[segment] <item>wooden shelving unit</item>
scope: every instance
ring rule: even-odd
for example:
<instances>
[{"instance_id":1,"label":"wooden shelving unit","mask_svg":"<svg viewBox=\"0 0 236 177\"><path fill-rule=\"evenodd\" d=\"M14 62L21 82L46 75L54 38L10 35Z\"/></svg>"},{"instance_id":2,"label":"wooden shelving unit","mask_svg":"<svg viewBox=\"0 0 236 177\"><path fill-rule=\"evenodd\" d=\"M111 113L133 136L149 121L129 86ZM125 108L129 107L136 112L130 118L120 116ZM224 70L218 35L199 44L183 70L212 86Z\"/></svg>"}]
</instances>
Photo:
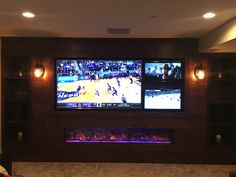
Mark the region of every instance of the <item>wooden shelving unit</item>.
<instances>
[{"instance_id":1,"label":"wooden shelving unit","mask_svg":"<svg viewBox=\"0 0 236 177\"><path fill-rule=\"evenodd\" d=\"M2 100L3 106L3 121L4 125L3 129L4 141L4 149L10 152L8 153L13 153L14 149L20 149L30 144L30 136L31 132L30 127L30 106L31 99L30 76L30 61L28 57L4 57L2 70L3 76L3 102Z\"/></svg>"},{"instance_id":2,"label":"wooden shelving unit","mask_svg":"<svg viewBox=\"0 0 236 177\"><path fill-rule=\"evenodd\" d=\"M207 122L208 132L208 144L211 147L230 147L235 146L236 142L235 110L235 80L235 65L232 59L222 58L224 59L217 59L219 58L211 60L209 79L208 92L208 118Z\"/></svg>"}]
</instances>

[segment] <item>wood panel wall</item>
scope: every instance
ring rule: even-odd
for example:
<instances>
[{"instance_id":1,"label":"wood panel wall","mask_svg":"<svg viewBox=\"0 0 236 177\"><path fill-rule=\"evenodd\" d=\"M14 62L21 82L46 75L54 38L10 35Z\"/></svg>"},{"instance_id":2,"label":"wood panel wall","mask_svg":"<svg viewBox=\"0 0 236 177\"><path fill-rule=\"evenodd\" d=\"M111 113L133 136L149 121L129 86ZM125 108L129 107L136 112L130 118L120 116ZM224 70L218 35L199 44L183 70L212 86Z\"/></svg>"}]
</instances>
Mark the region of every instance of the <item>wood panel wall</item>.
<instances>
[{"instance_id":1,"label":"wood panel wall","mask_svg":"<svg viewBox=\"0 0 236 177\"><path fill-rule=\"evenodd\" d=\"M207 146L206 145L206 123L207 111L206 100L207 78L201 81L196 80L192 77L194 66L200 62L207 68L208 66L207 58L198 54L198 39L77 39L55 38L14 38L6 37L2 39L2 45L3 59L9 56L27 56L31 58L31 62L32 68L38 60L46 66L46 78L38 79L31 77L32 96L31 139L31 144L27 151L21 154L16 155L16 160L37 161L85 161L116 162L161 162L184 163L198 163L206 161ZM185 58L185 94L184 98L185 108L184 112L179 112L137 111L98 111L85 110L79 111L63 111L55 110L54 104L55 100L54 61L54 57L79 57L112 58L116 57L127 58ZM126 144L95 144L91 143L79 144L64 143L64 128L70 128L73 127L77 128L82 127L132 127L174 129L176 130L175 141L174 145Z\"/></svg>"}]
</instances>

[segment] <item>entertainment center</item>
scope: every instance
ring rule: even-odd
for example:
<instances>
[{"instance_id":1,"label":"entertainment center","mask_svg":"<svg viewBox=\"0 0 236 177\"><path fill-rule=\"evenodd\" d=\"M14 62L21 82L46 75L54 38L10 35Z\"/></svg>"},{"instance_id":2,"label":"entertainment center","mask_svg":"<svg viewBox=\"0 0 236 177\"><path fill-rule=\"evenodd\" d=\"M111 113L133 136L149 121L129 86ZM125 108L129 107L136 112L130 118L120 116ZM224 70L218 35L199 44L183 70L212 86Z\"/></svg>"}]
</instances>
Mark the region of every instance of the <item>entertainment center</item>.
<instances>
[{"instance_id":1,"label":"entertainment center","mask_svg":"<svg viewBox=\"0 0 236 177\"><path fill-rule=\"evenodd\" d=\"M15 161L76 161L119 162L158 162L181 163L236 163L236 122L235 105L236 97L234 92L235 88L236 64L235 60L236 54L198 54L198 39L77 39L55 38L28 38L6 37L2 39L2 67L3 97L2 101L3 113L3 148L5 153L10 153ZM203 65L207 73L203 80L199 80L193 77L194 67L200 63ZM36 79L33 74L33 68L38 61L45 66L45 76ZM164 70L168 71L164 76ZM155 76L150 74L156 72Z\"/></svg>"},{"instance_id":2,"label":"entertainment center","mask_svg":"<svg viewBox=\"0 0 236 177\"><path fill-rule=\"evenodd\" d=\"M147 63L145 59L122 59L104 60L98 59L94 60L88 59L69 59L57 59L55 64L56 96L56 109L60 110L61 109L69 110L76 109L87 109L96 110L100 109L129 110L155 109L161 111L168 111L172 110L179 111L183 111L184 89L184 60L174 59L166 59L150 60Z\"/></svg>"}]
</instances>

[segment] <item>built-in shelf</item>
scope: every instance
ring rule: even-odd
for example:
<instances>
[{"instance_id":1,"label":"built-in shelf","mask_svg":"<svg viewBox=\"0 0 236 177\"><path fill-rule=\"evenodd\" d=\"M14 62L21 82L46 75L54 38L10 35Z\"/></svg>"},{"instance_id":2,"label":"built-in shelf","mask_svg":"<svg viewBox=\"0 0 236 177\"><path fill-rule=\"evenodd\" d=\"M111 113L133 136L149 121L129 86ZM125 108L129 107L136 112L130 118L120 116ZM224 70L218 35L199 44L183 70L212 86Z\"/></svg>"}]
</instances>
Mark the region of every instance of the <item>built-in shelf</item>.
<instances>
[{"instance_id":1,"label":"built-in shelf","mask_svg":"<svg viewBox=\"0 0 236 177\"><path fill-rule=\"evenodd\" d=\"M27 124L29 122L26 120L22 120L24 121L18 120L10 120L6 122L9 124Z\"/></svg>"},{"instance_id":2,"label":"built-in shelf","mask_svg":"<svg viewBox=\"0 0 236 177\"><path fill-rule=\"evenodd\" d=\"M8 76L4 78L7 80L14 80L12 81L19 80L27 80L28 78L24 76L25 77L12 76Z\"/></svg>"},{"instance_id":3,"label":"built-in shelf","mask_svg":"<svg viewBox=\"0 0 236 177\"><path fill-rule=\"evenodd\" d=\"M217 82L219 83L224 82L230 82L228 83L235 81L233 79L229 78L214 78L210 80L212 81L210 82Z\"/></svg>"},{"instance_id":4,"label":"built-in shelf","mask_svg":"<svg viewBox=\"0 0 236 177\"><path fill-rule=\"evenodd\" d=\"M231 123L227 123L223 122L221 123L209 123L210 126L233 126L233 124Z\"/></svg>"},{"instance_id":5,"label":"built-in shelf","mask_svg":"<svg viewBox=\"0 0 236 177\"><path fill-rule=\"evenodd\" d=\"M30 61L28 57L7 57L3 56L3 80L3 101L4 121L3 119L4 125L4 141L5 148L9 153L13 153L14 149L19 149L24 145L29 144L30 140L30 104L31 89L30 86Z\"/></svg>"},{"instance_id":6,"label":"built-in shelf","mask_svg":"<svg viewBox=\"0 0 236 177\"><path fill-rule=\"evenodd\" d=\"M226 147L234 146L236 142L236 138L235 133L236 129L235 124L235 86L234 75L235 65L232 61L232 59L213 59L210 64L211 67L209 75L210 75L208 87L208 119L207 123L208 127L208 144L212 150L215 145L218 149L223 146Z\"/></svg>"}]
</instances>

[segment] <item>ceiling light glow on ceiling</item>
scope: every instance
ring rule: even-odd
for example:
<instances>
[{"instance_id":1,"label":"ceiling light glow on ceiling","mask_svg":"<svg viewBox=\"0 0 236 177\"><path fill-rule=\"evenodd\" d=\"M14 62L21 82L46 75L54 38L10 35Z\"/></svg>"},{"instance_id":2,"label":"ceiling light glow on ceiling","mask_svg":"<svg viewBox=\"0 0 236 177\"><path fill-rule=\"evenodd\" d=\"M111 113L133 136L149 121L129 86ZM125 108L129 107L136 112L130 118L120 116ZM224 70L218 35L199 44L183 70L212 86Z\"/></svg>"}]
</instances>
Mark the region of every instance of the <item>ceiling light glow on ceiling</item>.
<instances>
[{"instance_id":1,"label":"ceiling light glow on ceiling","mask_svg":"<svg viewBox=\"0 0 236 177\"><path fill-rule=\"evenodd\" d=\"M35 16L36 15L31 12L23 12L22 15L27 18L34 18Z\"/></svg>"},{"instance_id":2,"label":"ceiling light glow on ceiling","mask_svg":"<svg viewBox=\"0 0 236 177\"><path fill-rule=\"evenodd\" d=\"M214 18L216 14L212 12L208 12L204 14L203 17L203 18L208 19Z\"/></svg>"}]
</instances>

